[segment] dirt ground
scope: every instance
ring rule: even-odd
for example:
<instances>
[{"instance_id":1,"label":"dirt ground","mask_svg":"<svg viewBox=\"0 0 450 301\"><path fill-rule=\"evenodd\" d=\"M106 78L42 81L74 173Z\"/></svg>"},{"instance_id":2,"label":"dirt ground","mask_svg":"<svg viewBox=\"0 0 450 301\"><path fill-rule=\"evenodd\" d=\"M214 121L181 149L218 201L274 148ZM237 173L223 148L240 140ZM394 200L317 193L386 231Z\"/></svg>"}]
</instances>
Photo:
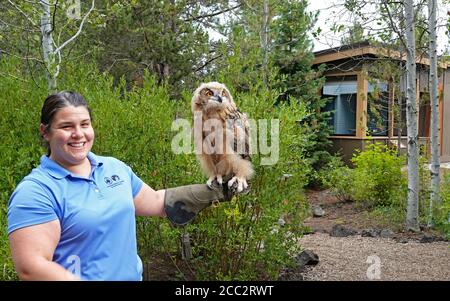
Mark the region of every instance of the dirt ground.
<instances>
[{"instance_id":1,"label":"dirt ground","mask_svg":"<svg viewBox=\"0 0 450 301\"><path fill-rule=\"evenodd\" d=\"M333 237L325 233L316 233L312 235L303 236L300 243L307 249L313 250L319 257L319 263L315 266L307 266L299 278L290 280L312 280L321 281L325 280L348 281L363 280L361 281L374 280L390 281L395 280L409 281L413 280L418 281L446 281L450 280L450 252L448 242L421 243L416 241L412 241L405 243L399 243L389 238L381 238L361 237L360 235L344 237Z\"/></svg>"},{"instance_id":2,"label":"dirt ground","mask_svg":"<svg viewBox=\"0 0 450 301\"><path fill-rule=\"evenodd\" d=\"M300 241L303 248L311 250L319 256L319 263L314 266L307 266L296 273L291 273L287 280L446 280L450 280L450 253L449 242L444 240L442 236L434 230L426 229L418 233L404 231L398 224L370 219L365 207L351 202L341 202L328 191L310 191L306 194L312 207L319 205L324 209L325 215L321 217L310 217L305 221L305 225L310 226L314 233L304 236ZM354 229L358 234L345 237L334 237L329 234L335 224ZM360 235L364 229L382 229L393 230L390 238L374 237L364 237ZM431 238L431 242L424 243L424 238Z\"/></svg>"},{"instance_id":3,"label":"dirt ground","mask_svg":"<svg viewBox=\"0 0 450 301\"><path fill-rule=\"evenodd\" d=\"M339 224L353 229L359 232L365 229L391 229L395 234L393 238L397 240L420 240L425 235L435 237L443 236L436 230L423 227L420 232L414 233L415 232L405 231L404 225L387 220L382 220L378 218L373 218L369 213L370 209L363 204L351 201L341 201L328 190L310 190L306 192L308 202L311 207L319 206L324 209L325 213L323 217L311 217L305 220L304 225L310 227L315 232L320 232L329 233L335 224Z\"/></svg>"}]
</instances>

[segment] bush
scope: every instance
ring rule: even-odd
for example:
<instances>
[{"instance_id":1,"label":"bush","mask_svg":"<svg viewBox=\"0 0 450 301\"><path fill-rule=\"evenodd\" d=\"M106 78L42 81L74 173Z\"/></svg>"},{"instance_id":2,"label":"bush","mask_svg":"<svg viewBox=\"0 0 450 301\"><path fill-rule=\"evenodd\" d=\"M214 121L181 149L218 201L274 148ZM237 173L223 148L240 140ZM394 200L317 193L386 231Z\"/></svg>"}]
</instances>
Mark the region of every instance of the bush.
<instances>
[{"instance_id":1,"label":"bush","mask_svg":"<svg viewBox=\"0 0 450 301\"><path fill-rule=\"evenodd\" d=\"M354 192L353 191L353 179L354 171L345 164L340 157L334 157L320 170L319 175L320 180L323 184L324 188L330 189L331 193L337 197L341 201L352 200Z\"/></svg>"},{"instance_id":2,"label":"bush","mask_svg":"<svg viewBox=\"0 0 450 301\"><path fill-rule=\"evenodd\" d=\"M352 194L355 201L367 201L373 205L392 205L395 203L403 202L406 196L406 180L402 175L401 169L404 161L404 157L398 157L394 151L379 143L374 143L367 146L366 150L357 152L352 158L352 162L355 166L353 173L353 183Z\"/></svg>"},{"instance_id":3,"label":"bush","mask_svg":"<svg viewBox=\"0 0 450 301\"><path fill-rule=\"evenodd\" d=\"M13 76L0 76L0 110L2 114L0 121L0 130L2 141L0 148L0 202L1 206L0 225L0 279L8 280L17 278L11 259L8 237L6 231L7 227L6 212L8 200L17 183L35 167L39 164L39 157L44 151L41 145L38 131L41 103L46 94L45 81L37 78L34 82L29 74L20 71L19 62L16 58L8 60L0 60L0 69L3 74L9 74Z\"/></svg>"},{"instance_id":4,"label":"bush","mask_svg":"<svg viewBox=\"0 0 450 301\"><path fill-rule=\"evenodd\" d=\"M443 178L441 185L441 189L440 193L441 195L441 204L439 208L437 208L436 224L437 228L441 230L444 234L447 239L450 239L450 173L447 173Z\"/></svg>"},{"instance_id":5,"label":"bush","mask_svg":"<svg viewBox=\"0 0 450 301\"><path fill-rule=\"evenodd\" d=\"M373 206L384 206L397 205L404 206L404 200L406 197L406 179L403 175L401 170L404 160L402 157L397 157L394 151L389 149L384 145L378 143L374 143L367 146L366 150L362 151L357 151L353 156L352 161L354 165L353 169L345 165L340 158L337 157L330 161L321 172L322 181L327 188L331 189L332 193L338 197L341 201L345 200L364 201Z\"/></svg>"}]
</instances>

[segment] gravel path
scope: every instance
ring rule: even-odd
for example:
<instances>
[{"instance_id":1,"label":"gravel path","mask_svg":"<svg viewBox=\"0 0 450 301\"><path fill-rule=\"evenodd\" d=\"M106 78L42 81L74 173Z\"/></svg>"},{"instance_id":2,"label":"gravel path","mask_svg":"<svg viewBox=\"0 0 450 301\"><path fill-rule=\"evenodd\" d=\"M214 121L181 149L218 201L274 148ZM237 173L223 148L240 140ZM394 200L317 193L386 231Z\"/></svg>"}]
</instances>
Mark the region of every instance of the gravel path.
<instances>
[{"instance_id":1,"label":"gravel path","mask_svg":"<svg viewBox=\"0 0 450 301\"><path fill-rule=\"evenodd\" d=\"M450 247L448 242L421 243L417 242L400 243L388 238L371 238L358 235L346 237L332 237L324 232L303 236L300 242L304 249L310 249L319 256L320 262L315 266L307 266L303 275L305 280L445 280L450 281Z\"/></svg>"}]
</instances>

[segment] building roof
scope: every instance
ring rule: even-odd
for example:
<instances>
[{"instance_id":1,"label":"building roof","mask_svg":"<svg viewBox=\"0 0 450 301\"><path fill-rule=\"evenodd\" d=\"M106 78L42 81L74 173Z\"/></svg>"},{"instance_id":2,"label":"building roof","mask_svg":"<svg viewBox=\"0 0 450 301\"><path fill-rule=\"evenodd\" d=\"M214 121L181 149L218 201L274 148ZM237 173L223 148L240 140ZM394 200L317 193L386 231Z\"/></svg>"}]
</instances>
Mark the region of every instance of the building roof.
<instances>
[{"instance_id":1,"label":"building roof","mask_svg":"<svg viewBox=\"0 0 450 301\"><path fill-rule=\"evenodd\" d=\"M315 58L313 61L313 65L331 62L339 60L348 59L356 57L372 56L379 57L389 57L395 60L401 60L406 61L406 53L401 53L397 50L393 50L386 47L371 45L369 41L363 41L358 43L336 47L315 52L314 53ZM417 57L416 62L418 64L430 66L430 62L429 58L424 56L420 56L422 57ZM439 62L439 67L444 69L448 69L448 64L443 61Z\"/></svg>"}]
</instances>

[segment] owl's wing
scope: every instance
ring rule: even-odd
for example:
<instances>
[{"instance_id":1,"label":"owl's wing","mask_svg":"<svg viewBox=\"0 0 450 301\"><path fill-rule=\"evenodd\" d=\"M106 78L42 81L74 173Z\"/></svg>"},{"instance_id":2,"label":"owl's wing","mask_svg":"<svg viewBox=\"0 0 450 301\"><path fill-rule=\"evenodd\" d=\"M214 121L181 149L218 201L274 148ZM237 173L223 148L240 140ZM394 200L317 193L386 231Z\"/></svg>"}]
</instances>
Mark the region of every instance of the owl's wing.
<instances>
[{"instance_id":1,"label":"owl's wing","mask_svg":"<svg viewBox=\"0 0 450 301\"><path fill-rule=\"evenodd\" d=\"M246 160L251 161L250 150L250 125L246 114L242 113L238 110L230 114L229 119L227 119L228 124L227 127L229 130L233 132L233 140L230 142L233 143L232 147L234 152L238 153L242 158Z\"/></svg>"}]
</instances>

